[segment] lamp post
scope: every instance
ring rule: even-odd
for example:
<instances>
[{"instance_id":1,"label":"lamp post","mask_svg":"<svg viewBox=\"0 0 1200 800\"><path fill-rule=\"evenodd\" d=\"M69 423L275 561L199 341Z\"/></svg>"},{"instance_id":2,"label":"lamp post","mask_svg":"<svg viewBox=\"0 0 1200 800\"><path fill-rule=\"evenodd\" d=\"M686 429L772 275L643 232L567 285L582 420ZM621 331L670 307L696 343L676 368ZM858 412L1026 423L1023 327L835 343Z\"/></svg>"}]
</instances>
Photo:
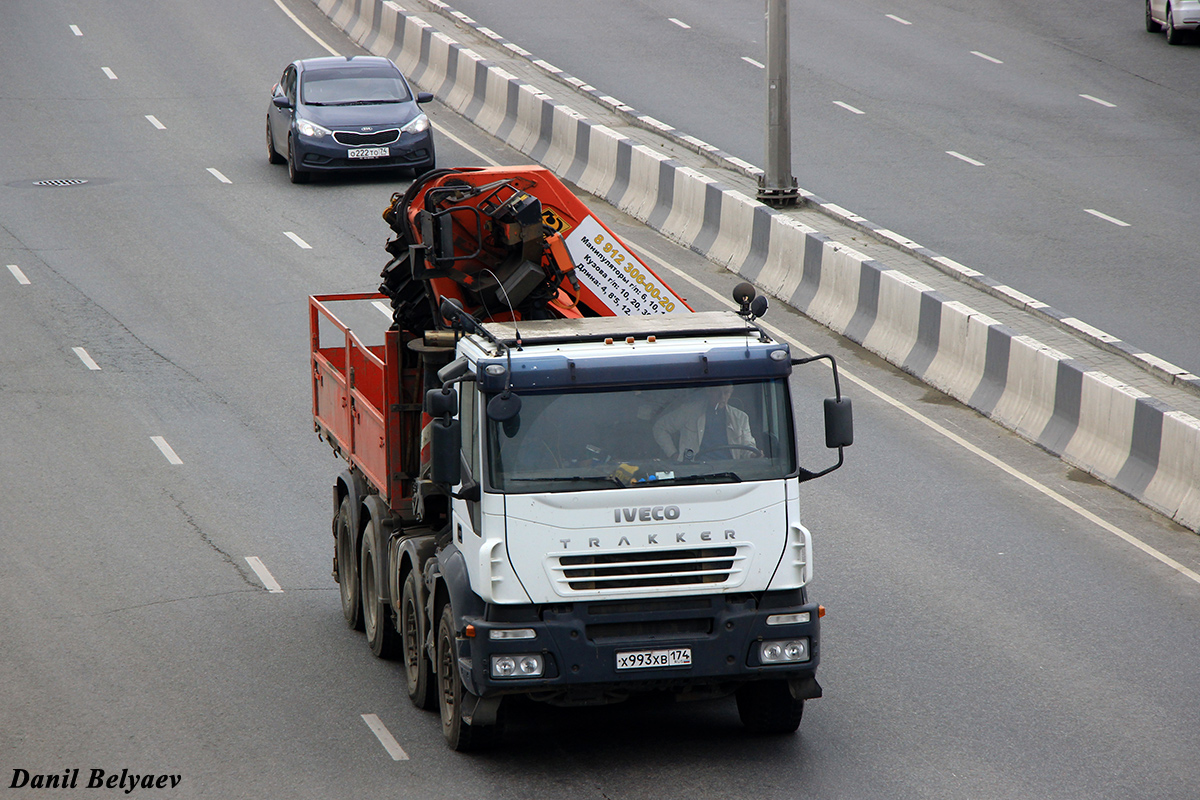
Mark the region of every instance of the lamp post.
<instances>
[{"instance_id":1,"label":"lamp post","mask_svg":"<svg viewBox=\"0 0 1200 800\"><path fill-rule=\"evenodd\" d=\"M789 38L787 22L787 0L766 0L766 66L767 88L766 160L764 175L760 179L758 200L776 206L790 206L797 202L799 195L796 181L791 172L790 113L788 73L789 59Z\"/></svg>"}]
</instances>

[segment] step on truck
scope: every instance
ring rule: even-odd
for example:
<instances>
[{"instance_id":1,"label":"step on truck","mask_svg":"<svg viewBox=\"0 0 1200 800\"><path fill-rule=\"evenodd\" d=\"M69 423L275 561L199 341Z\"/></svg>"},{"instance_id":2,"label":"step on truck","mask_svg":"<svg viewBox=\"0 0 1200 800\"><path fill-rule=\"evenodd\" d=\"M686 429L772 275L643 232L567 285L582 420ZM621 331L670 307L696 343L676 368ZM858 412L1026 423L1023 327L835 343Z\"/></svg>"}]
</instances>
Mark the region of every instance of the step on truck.
<instances>
[{"instance_id":1,"label":"step on truck","mask_svg":"<svg viewBox=\"0 0 1200 800\"><path fill-rule=\"evenodd\" d=\"M515 696L562 706L606 704L657 694L685 700L735 695L740 718L751 731L781 733L797 730L805 700L822 696L817 679L822 608L808 597L813 567L811 535L801 521L800 483L838 469L853 438L850 399L842 397L833 357L796 358L757 323L768 303L745 283L733 291L740 312L696 312L552 174L539 167L442 169L422 176L390 202L383 216L394 232L379 292L310 297L313 416L316 432L348 463L333 484L333 570L347 624L364 632L374 655L402 660L409 698L420 708L440 711L445 739L456 751L480 748L495 740L505 699ZM838 451L816 467L799 456L790 382L794 367L828 361L835 395L823 400L824 446ZM804 377L824 380L821 367L806 367Z\"/></svg>"}]
</instances>

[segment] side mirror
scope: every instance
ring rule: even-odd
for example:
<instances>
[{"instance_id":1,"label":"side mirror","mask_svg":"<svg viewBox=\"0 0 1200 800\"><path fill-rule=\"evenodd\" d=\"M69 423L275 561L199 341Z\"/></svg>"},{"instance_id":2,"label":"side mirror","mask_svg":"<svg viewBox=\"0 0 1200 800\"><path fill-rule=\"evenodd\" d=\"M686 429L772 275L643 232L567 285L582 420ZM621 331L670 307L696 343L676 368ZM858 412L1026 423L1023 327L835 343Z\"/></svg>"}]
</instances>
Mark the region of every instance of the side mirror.
<instances>
[{"instance_id":1,"label":"side mirror","mask_svg":"<svg viewBox=\"0 0 1200 800\"><path fill-rule=\"evenodd\" d=\"M457 393L451 389L434 389L426 392L424 403L424 411L432 417L448 419L458 412L458 400Z\"/></svg>"},{"instance_id":2,"label":"side mirror","mask_svg":"<svg viewBox=\"0 0 1200 800\"><path fill-rule=\"evenodd\" d=\"M416 101L418 104L422 104L430 102L434 99L434 95L429 92L418 92L416 97Z\"/></svg>"},{"instance_id":3,"label":"side mirror","mask_svg":"<svg viewBox=\"0 0 1200 800\"><path fill-rule=\"evenodd\" d=\"M459 421L455 419L447 421L443 419L435 419L431 424L430 479L435 483L450 486L458 484L461 480L461 430Z\"/></svg>"},{"instance_id":4,"label":"side mirror","mask_svg":"<svg viewBox=\"0 0 1200 800\"><path fill-rule=\"evenodd\" d=\"M506 422L512 420L519 414L521 407L521 401L518 395L507 390L502 393L494 396L487 404L487 418L500 422Z\"/></svg>"},{"instance_id":5,"label":"side mirror","mask_svg":"<svg viewBox=\"0 0 1200 800\"><path fill-rule=\"evenodd\" d=\"M282 109L288 109L292 108L292 104L286 95L282 94L273 95L272 101L273 105Z\"/></svg>"},{"instance_id":6,"label":"side mirror","mask_svg":"<svg viewBox=\"0 0 1200 800\"><path fill-rule=\"evenodd\" d=\"M825 434L827 448L839 448L853 445L853 416L851 399L844 397L840 399L834 398L828 398L824 400Z\"/></svg>"}]
</instances>

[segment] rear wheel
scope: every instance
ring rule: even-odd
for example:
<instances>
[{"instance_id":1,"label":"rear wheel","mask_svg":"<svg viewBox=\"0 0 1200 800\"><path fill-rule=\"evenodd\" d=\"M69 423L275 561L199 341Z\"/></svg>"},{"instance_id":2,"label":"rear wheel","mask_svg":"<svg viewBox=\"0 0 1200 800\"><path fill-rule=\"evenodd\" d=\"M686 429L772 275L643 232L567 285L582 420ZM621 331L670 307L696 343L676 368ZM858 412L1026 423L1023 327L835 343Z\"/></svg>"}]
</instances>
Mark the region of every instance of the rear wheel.
<instances>
[{"instance_id":1,"label":"rear wheel","mask_svg":"<svg viewBox=\"0 0 1200 800\"><path fill-rule=\"evenodd\" d=\"M338 561L338 577L341 601L344 617L349 627L356 630L363 630L358 558L354 533L351 523L351 507L349 498L344 498L335 519L336 533L336 553Z\"/></svg>"},{"instance_id":2,"label":"rear wheel","mask_svg":"<svg viewBox=\"0 0 1200 800\"><path fill-rule=\"evenodd\" d=\"M274 146L270 119L268 116L266 124L266 143L268 160L270 164L281 164L285 163L284 157L277 152Z\"/></svg>"},{"instance_id":3,"label":"rear wheel","mask_svg":"<svg viewBox=\"0 0 1200 800\"><path fill-rule=\"evenodd\" d=\"M792 733L797 730L802 718L804 701L793 697L787 680L771 680L744 684L737 692L736 697L739 715L744 726L753 733L776 734Z\"/></svg>"},{"instance_id":4,"label":"rear wheel","mask_svg":"<svg viewBox=\"0 0 1200 800\"><path fill-rule=\"evenodd\" d=\"M289 176L290 181L294 184L301 184L309 182L311 175L309 172L297 168L295 155L291 136L289 135L287 160Z\"/></svg>"},{"instance_id":5,"label":"rear wheel","mask_svg":"<svg viewBox=\"0 0 1200 800\"><path fill-rule=\"evenodd\" d=\"M466 752L485 748L495 742L496 726L482 726L469 724L463 719L464 703L470 698L461 679L457 654L454 620L451 606L447 603L443 608L439 622L437 642L437 671L438 691L443 733L449 746L456 751Z\"/></svg>"},{"instance_id":6,"label":"rear wheel","mask_svg":"<svg viewBox=\"0 0 1200 800\"><path fill-rule=\"evenodd\" d=\"M363 626L369 647L375 656L386 659L396 658L400 650L399 638L391 619L389 604L382 598L383 577L385 573L386 555L383 555L382 538L379 534L378 523L372 519L364 533L360 565Z\"/></svg>"},{"instance_id":7,"label":"rear wheel","mask_svg":"<svg viewBox=\"0 0 1200 800\"><path fill-rule=\"evenodd\" d=\"M402 591L399 625L404 656L407 688L410 699L415 706L424 710L432 710L438 708L438 695L429 660L426 654L421 631L422 607L420 597L417 571L413 570L406 577Z\"/></svg>"}]
</instances>

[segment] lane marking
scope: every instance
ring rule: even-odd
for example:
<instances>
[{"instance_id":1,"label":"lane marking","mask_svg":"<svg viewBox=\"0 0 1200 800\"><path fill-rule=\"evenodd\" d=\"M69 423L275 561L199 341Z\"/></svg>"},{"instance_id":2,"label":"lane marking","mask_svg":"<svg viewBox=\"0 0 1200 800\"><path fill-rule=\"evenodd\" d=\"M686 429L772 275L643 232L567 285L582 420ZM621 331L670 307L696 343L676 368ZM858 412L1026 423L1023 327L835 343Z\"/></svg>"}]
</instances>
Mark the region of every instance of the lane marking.
<instances>
[{"instance_id":1,"label":"lane marking","mask_svg":"<svg viewBox=\"0 0 1200 800\"><path fill-rule=\"evenodd\" d=\"M742 56L741 59L746 62L756 67L761 69L765 69L765 65L759 62L752 58L746 56Z\"/></svg>"},{"instance_id":2,"label":"lane marking","mask_svg":"<svg viewBox=\"0 0 1200 800\"><path fill-rule=\"evenodd\" d=\"M88 369L94 371L100 371L101 368L88 353L83 347L73 347L72 350Z\"/></svg>"},{"instance_id":3,"label":"lane marking","mask_svg":"<svg viewBox=\"0 0 1200 800\"><path fill-rule=\"evenodd\" d=\"M19 267L13 263L6 266L16 279L20 285L30 285L30 281Z\"/></svg>"},{"instance_id":4,"label":"lane marking","mask_svg":"<svg viewBox=\"0 0 1200 800\"><path fill-rule=\"evenodd\" d=\"M163 437L159 436L151 436L151 440L158 448L170 463L174 465L181 465L183 462L176 453Z\"/></svg>"},{"instance_id":5,"label":"lane marking","mask_svg":"<svg viewBox=\"0 0 1200 800\"><path fill-rule=\"evenodd\" d=\"M981 52L977 51L971 51L971 54L988 61L997 64L1003 64L1003 61Z\"/></svg>"},{"instance_id":6,"label":"lane marking","mask_svg":"<svg viewBox=\"0 0 1200 800\"><path fill-rule=\"evenodd\" d=\"M376 714L362 714L361 717L394 761L408 760L410 758Z\"/></svg>"},{"instance_id":7,"label":"lane marking","mask_svg":"<svg viewBox=\"0 0 1200 800\"><path fill-rule=\"evenodd\" d=\"M1087 94L1079 94L1080 97L1109 108L1117 108L1115 104Z\"/></svg>"},{"instance_id":8,"label":"lane marking","mask_svg":"<svg viewBox=\"0 0 1200 800\"><path fill-rule=\"evenodd\" d=\"M1194 582L1200 585L1200 574L1177 561L1049 487L1022 472L900 401L886 394L881 390L839 365L839 374L879 399L956 444L1105 531L1122 540ZM732 310L738 307L730 300L645 248L641 248L641 253ZM772 334L809 356L817 355L817 351L811 349L773 326L760 321L761 325Z\"/></svg>"},{"instance_id":9,"label":"lane marking","mask_svg":"<svg viewBox=\"0 0 1200 800\"><path fill-rule=\"evenodd\" d=\"M283 591L281 587L267 568L259 558L255 556L246 556L245 560L258 577L266 589L270 593L282 593Z\"/></svg>"},{"instance_id":10,"label":"lane marking","mask_svg":"<svg viewBox=\"0 0 1200 800\"><path fill-rule=\"evenodd\" d=\"M949 155L975 166L985 166L984 163L954 151L944 151Z\"/></svg>"},{"instance_id":11,"label":"lane marking","mask_svg":"<svg viewBox=\"0 0 1200 800\"><path fill-rule=\"evenodd\" d=\"M844 102L840 101L833 101L834 104L855 114L861 115L866 113L859 109Z\"/></svg>"},{"instance_id":12,"label":"lane marking","mask_svg":"<svg viewBox=\"0 0 1200 800\"><path fill-rule=\"evenodd\" d=\"M373 306L391 320L392 317L392 309L382 301L377 300L372 302Z\"/></svg>"},{"instance_id":13,"label":"lane marking","mask_svg":"<svg viewBox=\"0 0 1200 800\"><path fill-rule=\"evenodd\" d=\"M156 129L161 130L165 130L166 126L157 119L155 115L149 114L144 116Z\"/></svg>"},{"instance_id":14,"label":"lane marking","mask_svg":"<svg viewBox=\"0 0 1200 800\"><path fill-rule=\"evenodd\" d=\"M310 245L292 231L285 231L284 234L302 249L312 249L311 245Z\"/></svg>"},{"instance_id":15,"label":"lane marking","mask_svg":"<svg viewBox=\"0 0 1200 800\"><path fill-rule=\"evenodd\" d=\"M83 35L82 31L77 25L71 24L69 27L73 34L78 37L82 37Z\"/></svg>"},{"instance_id":16,"label":"lane marking","mask_svg":"<svg viewBox=\"0 0 1200 800\"><path fill-rule=\"evenodd\" d=\"M1099 218L1121 227L1130 227L1130 224L1121 220L1093 209L1083 209L1088 213Z\"/></svg>"},{"instance_id":17,"label":"lane marking","mask_svg":"<svg viewBox=\"0 0 1200 800\"><path fill-rule=\"evenodd\" d=\"M670 22L684 29L690 29L692 26L676 18L667 18Z\"/></svg>"},{"instance_id":18,"label":"lane marking","mask_svg":"<svg viewBox=\"0 0 1200 800\"><path fill-rule=\"evenodd\" d=\"M887 18L904 25L912 25L913 23L895 15L891 14L886 14Z\"/></svg>"},{"instance_id":19,"label":"lane marking","mask_svg":"<svg viewBox=\"0 0 1200 800\"><path fill-rule=\"evenodd\" d=\"M225 176L218 170L211 167L206 170L224 184L230 184L233 182Z\"/></svg>"},{"instance_id":20,"label":"lane marking","mask_svg":"<svg viewBox=\"0 0 1200 800\"><path fill-rule=\"evenodd\" d=\"M324 49L333 56L340 56L341 54L329 45L309 28L292 12L283 4L282 0L274 0L275 4L305 33L315 41Z\"/></svg>"},{"instance_id":21,"label":"lane marking","mask_svg":"<svg viewBox=\"0 0 1200 800\"><path fill-rule=\"evenodd\" d=\"M116 75L113 70L108 67L102 67L101 69L107 77L111 80L116 80L118 79Z\"/></svg>"},{"instance_id":22,"label":"lane marking","mask_svg":"<svg viewBox=\"0 0 1200 800\"><path fill-rule=\"evenodd\" d=\"M477 156L492 166L501 166L500 162L494 160L449 131L441 125L434 124L434 127L440 135L444 136L450 139L460 146Z\"/></svg>"}]
</instances>

